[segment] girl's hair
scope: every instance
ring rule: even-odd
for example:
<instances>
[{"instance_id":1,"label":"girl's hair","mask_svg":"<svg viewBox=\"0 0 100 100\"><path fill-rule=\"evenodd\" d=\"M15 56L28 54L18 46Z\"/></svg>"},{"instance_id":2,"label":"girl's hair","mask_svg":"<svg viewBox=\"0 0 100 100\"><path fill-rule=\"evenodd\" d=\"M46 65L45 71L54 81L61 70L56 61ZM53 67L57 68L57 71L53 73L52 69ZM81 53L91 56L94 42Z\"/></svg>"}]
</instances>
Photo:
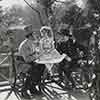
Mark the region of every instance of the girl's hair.
<instances>
[{"instance_id":1,"label":"girl's hair","mask_svg":"<svg viewBox=\"0 0 100 100\"><path fill-rule=\"evenodd\" d=\"M47 35L50 37L53 37L53 33L51 27L47 26L43 26L40 30L41 36L43 33L44 35L43 30L47 31Z\"/></svg>"}]
</instances>

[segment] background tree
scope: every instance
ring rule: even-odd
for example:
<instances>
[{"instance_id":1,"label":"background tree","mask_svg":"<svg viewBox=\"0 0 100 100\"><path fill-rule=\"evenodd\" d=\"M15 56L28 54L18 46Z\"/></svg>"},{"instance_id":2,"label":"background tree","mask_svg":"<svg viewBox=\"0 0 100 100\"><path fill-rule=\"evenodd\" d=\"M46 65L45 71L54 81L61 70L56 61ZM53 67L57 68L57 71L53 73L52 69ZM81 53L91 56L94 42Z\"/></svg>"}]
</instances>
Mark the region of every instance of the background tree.
<instances>
[{"instance_id":1,"label":"background tree","mask_svg":"<svg viewBox=\"0 0 100 100\"><path fill-rule=\"evenodd\" d=\"M10 27L18 25L23 25L24 21L22 17L18 15L16 10L13 6L13 8L7 8L3 9L1 6L0 11L1 9L0 16L1 19L0 24L0 42L1 44L0 46L1 50L4 45L6 41L7 44L8 42L9 35L13 35L15 38L15 36L14 32L13 34L7 34L7 31L9 28Z\"/></svg>"},{"instance_id":2,"label":"background tree","mask_svg":"<svg viewBox=\"0 0 100 100\"><path fill-rule=\"evenodd\" d=\"M28 5L30 7L36 12L39 17L38 17L40 20L41 25L50 25L52 28L54 32L54 36L55 37L56 37L55 35L58 35L56 34L59 29L60 25L63 25L61 24L65 21L62 21L63 18L61 17L65 16L66 11L68 13L70 12L68 11L72 8L74 9L73 7L74 5L79 6L75 0L62 0L64 1L60 0L36 0L32 1L34 0L28 1L30 0L24 0ZM36 5L35 7L34 5L34 1ZM45 16L45 21L44 18L42 16ZM67 17L72 17L70 16L69 16ZM66 19L65 17L64 19Z\"/></svg>"}]
</instances>

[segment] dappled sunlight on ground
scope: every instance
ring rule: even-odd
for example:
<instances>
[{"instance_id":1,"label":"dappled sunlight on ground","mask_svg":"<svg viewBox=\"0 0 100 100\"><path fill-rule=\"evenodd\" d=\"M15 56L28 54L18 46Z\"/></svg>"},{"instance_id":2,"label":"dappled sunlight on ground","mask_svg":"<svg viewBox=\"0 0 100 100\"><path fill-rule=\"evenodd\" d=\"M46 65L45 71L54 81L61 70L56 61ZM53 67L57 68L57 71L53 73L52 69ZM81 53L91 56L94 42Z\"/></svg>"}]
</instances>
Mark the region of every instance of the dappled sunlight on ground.
<instances>
[{"instance_id":1,"label":"dappled sunlight on ground","mask_svg":"<svg viewBox=\"0 0 100 100\"><path fill-rule=\"evenodd\" d=\"M67 94L64 96L62 96L61 100L89 100L89 98L85 95L83 93L83 95L79 93L74 94L76 93L71 93L74 95L70 95L70 96L69 98ZM4 100L8 93L9 92L2 92L4 93L0 93L0 100ZM32 99L33 100L47 100L46 97L43 97L37 96ZM18 100L14 94L15 93L12 93L9 98L8 100Z\"/></svg>"},{"instance_id":2,"label":"dappled sunlight on ground","mask_svg":"<svg viewBox=\"0 0 100 100\"><path fill-rule=\"evenodd\" d=\"M54 84L47 84L49 85L45 87L49 87L47 88L54 93L58 93L56 95L60 94L59 95L60 99L59 100L90 100L88 96L88 94L80 92L81 91L75 91L77 90L73 91L71 91L65 90L67 91L62 90L57 84L53 83ZM43 95L34 95L31 100L49 100ZM5 100L5 99L9 92L0 92L0 100ZM14 93L15 92L12 92L8 99L9 100L18 100ZM0 87L0 89L9 88L9 86L4 86L6 87ZM50 85L54 87L57 87L55 88L50 87ZM52 99L54 100L58 100L59 99Z\"/></svg>"}]
</instances>

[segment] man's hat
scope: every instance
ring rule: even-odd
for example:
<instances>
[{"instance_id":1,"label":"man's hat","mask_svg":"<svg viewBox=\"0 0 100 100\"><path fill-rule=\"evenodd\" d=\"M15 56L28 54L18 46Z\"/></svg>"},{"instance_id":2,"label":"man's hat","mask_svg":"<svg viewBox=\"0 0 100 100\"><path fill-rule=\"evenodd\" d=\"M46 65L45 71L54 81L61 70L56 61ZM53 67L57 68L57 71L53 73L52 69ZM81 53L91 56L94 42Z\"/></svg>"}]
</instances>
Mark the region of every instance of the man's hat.
<instances>
[{"instance_id":1,"label":"man's hat","mask_svg":"<svg viewBox=\"0 0 100 100\"><path fill-rule=\"evenodd\" d=\"M32 25L27 25L24 29L26 34L24 35L27 36L28 36L32 34L33 33L32 29L33 31Z\"/></svg>"},{"instance_id":2,"label":"man's hat","mask_svg":"<svg viewBox=\"0 0 100 100\"><path fill-rule=\"evenodd\" d=\"M8 29L6 33L8 34L13 33L13 30Z\"/></svg>"},{"instance_id":3,"label":"man's hat","mask_svg":"<svg viewBox=\"0 0 100 100\"><path fill-rule=\"evenodd\" d=\"M65 36L72 37L71 33L70 35L70 30L68 29L61 29L60 32L58 32L60 35Z\"/></svg>"},{"instance_id":4,"label":"man's hat","mask_svg":"<svg viewBox=\"0 0 100 100\"><path fill-rule=\"evenodd\" d=\"M34 35L38 35L39 37L40 34L39 29L32 28L34 27L32 25L28 25L24 28L25 32L25 36L28 36L34 34Z\"/></svg>"}]
</instances>

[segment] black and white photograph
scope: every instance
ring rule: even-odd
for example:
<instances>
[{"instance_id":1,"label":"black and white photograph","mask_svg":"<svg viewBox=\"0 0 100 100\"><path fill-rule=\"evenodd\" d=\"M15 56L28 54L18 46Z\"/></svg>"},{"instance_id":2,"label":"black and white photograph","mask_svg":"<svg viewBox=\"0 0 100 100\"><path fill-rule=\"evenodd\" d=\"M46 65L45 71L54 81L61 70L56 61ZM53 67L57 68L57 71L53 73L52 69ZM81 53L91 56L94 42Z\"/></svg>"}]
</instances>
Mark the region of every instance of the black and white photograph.
<instances>
[{"instance_id":1,"label":"black and white photograph","mask_svg":"<svg viewBox=\"0 0 100 100\"><path fill-rule=\"evenodd\" d=\"M0 100L100 100L100 0L0 0Z\"/></svg>"}]
</instances>

